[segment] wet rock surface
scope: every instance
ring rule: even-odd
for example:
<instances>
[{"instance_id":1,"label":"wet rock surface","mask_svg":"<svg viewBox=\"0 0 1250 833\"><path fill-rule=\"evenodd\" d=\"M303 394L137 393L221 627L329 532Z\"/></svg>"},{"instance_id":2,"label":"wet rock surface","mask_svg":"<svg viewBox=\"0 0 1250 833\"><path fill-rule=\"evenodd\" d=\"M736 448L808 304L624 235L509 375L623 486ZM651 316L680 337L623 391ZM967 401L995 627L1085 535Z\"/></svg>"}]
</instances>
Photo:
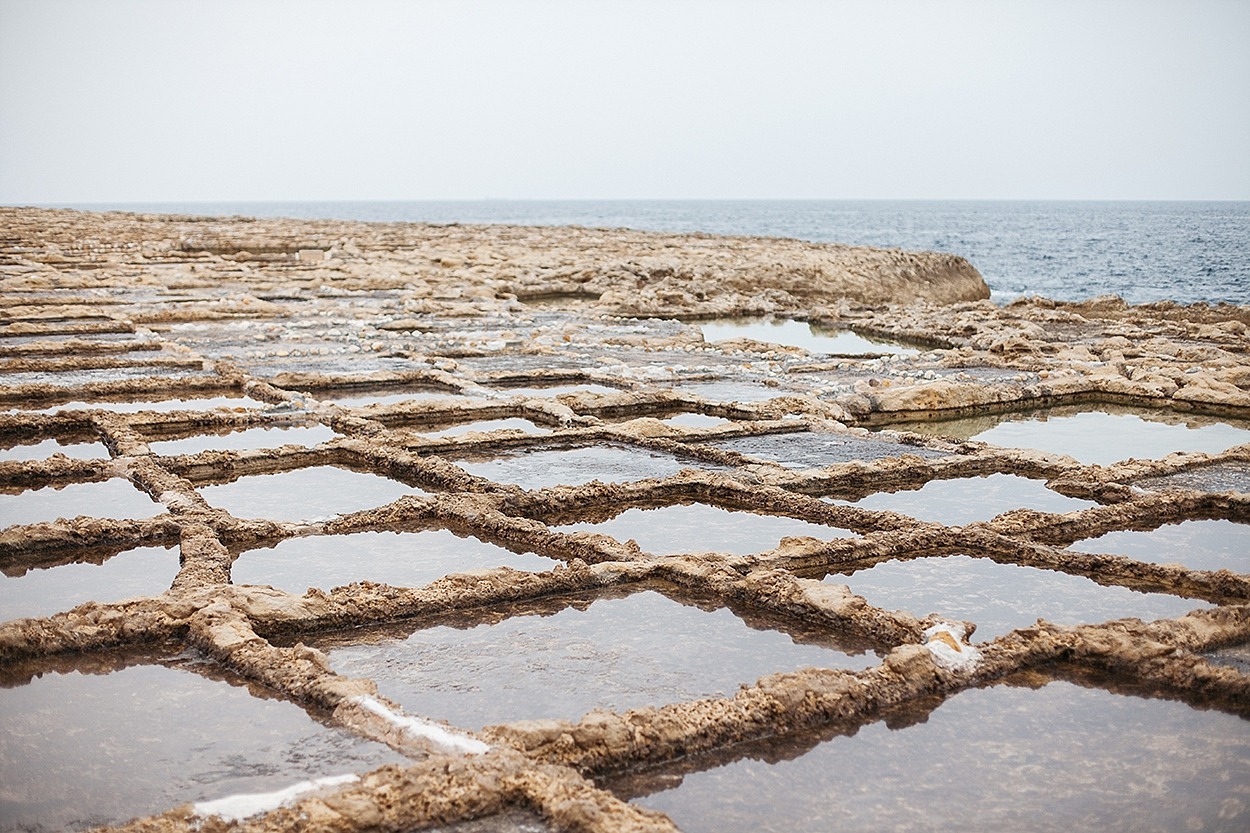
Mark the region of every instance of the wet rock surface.
<instances>
[{"instance_id":1,"label":"wet rock surface","mask_svg":"<svg viewBox=\"0 0 1250 833\"><path fill-rule=\"evenodd\" d=\"M927 798L904 791L891 758L929 736L899 714L956 714L1007 680L1015 712L1063 710L1020 681L1032 673L1111 698L1128 726L1163 701L1206 792L1199 807L1168 796L1177 824L1244 830L1250 799L1240 788L1250 723L1250 567L1242 558L1250 517L1250 311L1240 307L1030 299L994 307L976 270L957 257L767 240L617 231L198 218L2 208L0 354L0 598L16 600L0 614L0 765L20 771L36 760L31 734L82 718L39 711L39 680L125 681L152 674L154 693L172 655L183 677L233 681L232 698L277 699L336 737L308 761L271 762L273 750L224 750L229 767L196 771L197 750L177 752L189 765L130 805L120 795L92 817L48 804L58 779L5 782L0 830L113 824L132 831L366 829L617 831L699 829L687 803L666 796L673 780L733 784L729 771L770 743L799 750L758 755L772 767L836 740L863 756L865 803L814 780L788 806L842 807L846 817L912 824ZM715 683L647 687L648 662L681 662L679 623L692 617L791 642L802 660L777 665L755 650L741 672L696 649ZM1080 582L1099 617L995 617L967 600L996 599L995 576L1018 568ZM909 344L906 350L850 355L747 337L706 342L697 322L736 316L768 317ZM493 655L519 680L531 665L567 678L587 661L616 688L602 703L552 697L549 709L515 708L469 662ZM907 564L924 565L926 594L897 607L856 586ZM644 641L632 644L629 621L606 620L593 640L579 638L578 615L657 599ZM416 647L397 660L342 663L338 646L366 654L375 633L394 633ZM1119 742L1093 767L1157 785L1160 773L1120 767L1142 751ZM1012 760L1009 732L968 738L967 761ZM776 795L734 791L733 823L752 830ZM1117 617L1119 594L1171 600L1156 621ZM1218 521L1219 549L1187 560L1183 531ZM135 580L127 552L169 562L163 590ZM1225 719L1206 748L1185 726L1207 712ZM971 810L1011 815L1000 794L968 795ZM109 760L66 741L106 786ZM1056 772L1079 751L1061 744L1046 751ZM1090 819L1113 818L1118 798L1100 796ZM1027 768L1008 772L998 794L1022 789ZM455 651L421 640L436 633L454 637ZM198 732L214 735L212 720L186 713ZM1132 538L1158 530L1161 553ZM979 568L962 576L940 567L967 562ZM962 490L985 511L956 507ZM256 716L260 738L278 724Z\"/></svg>"}]
</instances>

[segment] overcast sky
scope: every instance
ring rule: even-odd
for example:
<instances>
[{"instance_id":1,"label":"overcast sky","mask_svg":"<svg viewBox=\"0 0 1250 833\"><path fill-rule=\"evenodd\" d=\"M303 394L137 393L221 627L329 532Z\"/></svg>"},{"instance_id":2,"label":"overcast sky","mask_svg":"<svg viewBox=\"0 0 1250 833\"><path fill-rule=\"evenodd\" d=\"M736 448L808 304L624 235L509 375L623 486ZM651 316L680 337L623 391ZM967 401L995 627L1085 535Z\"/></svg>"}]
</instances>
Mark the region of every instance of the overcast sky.
<instances>
[{"instance_id":1,"label":"overcast sky","mask_svg":"<svg viewBox=\"0 0 1250 833\"><path fill-rule=\"evenodd\" d=\"M1243 0L817 2L542 0L411 2L116 0L0 0L0 203L87 201L730 198L871 198L1250 199L1250 2Z\"/></svg>"}]
</instances>

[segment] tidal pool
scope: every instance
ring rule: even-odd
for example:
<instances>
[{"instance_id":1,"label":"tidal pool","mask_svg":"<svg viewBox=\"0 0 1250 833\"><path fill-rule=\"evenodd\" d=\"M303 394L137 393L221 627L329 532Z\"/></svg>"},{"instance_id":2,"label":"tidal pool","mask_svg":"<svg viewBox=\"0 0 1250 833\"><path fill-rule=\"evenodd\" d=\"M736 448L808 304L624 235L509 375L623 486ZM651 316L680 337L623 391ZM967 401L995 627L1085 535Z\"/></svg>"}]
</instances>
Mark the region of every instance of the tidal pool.
<instances>
[{"instance_id":1,"label":"tidal pool","mask_svg":"<svg viewBox=\"0 0 1250 833\"><path fill-rule=\"evenodd\" d=\"M385 505L405 495L426 495L425 491L376 474L359 472L326 465L310 467L272 474L247 475L229 483L199 486L198 491L210 505L225 509L238 518L261 518L278 521L308 521L319 520Z\"/></svg>"},{"instance_id":2,"label":"tidal pool","mask_svg":"<svg viewBox=\"0 0 1250 833\"><path fill-rule=\"evenodd\" d=\"M705 504L695 503L654 508L631 508L609 520L598 523L576 523L554 528L566 532L587 531L609 535L620 541L634 539L644 551L660 555L701 552L718 552L741 555L762 552L776 548L784 536L804 536L827 540L855 535L848 530L824 526L788 517L729 510Z\"/></svg>"},{"instance_id":3,"label":"tidal pool","mask_svg":"<svg viewBox=\"0 0 1250 833\"><path fill-rule=\"evenodd\" d=\"M1027 448L1070 456L1083 463L1105 465L1131 458L1156 459L1177 451L1218 453L1235 446L1250 442L1250 427L1240 421L1223 421L1201 417L1103 406L1095 408L1064 407L1038 411L929 422L894 423L889 428L926 434L976 440L1004 447Z\"/></svg>"},{"instance_id":4,"label":"tidal pool","mask_svg":"<svg viewBox=\"0 0 1250 833\"><path fill-rule=\"evenodd\" d=\"M643 590L624 597L545 602L492 624L437 625L420 630L369 630L311 640L328 653L331 665L338 673L375 679L382 694L401 703L408 712L445 720L469 729L523 719L552 718L576 719L594 708L621 710L733 693L741 683L751 683L766 674L811 666L862 669L879 661L874 653L851 655L829 636L762 621L747 622L725 608L703 609L674 601L654 591Z\"/></svg>"},{"instance_id":5,"label":"tidal pool","mask_svg":"<svg viewBox=\"0 0 1250 833\"><path fill-rule=\"evenodd\" d=\"M977 521L985 521L1012 509L1025 508L1054 513L1065 513L1098 506L1094 502L1065 496L1046 487L1043 482L1015 475L998 473L989 476L929 481L921 489L889 493L879 492L855 502L835 500L829 502L868 509L893 511L921 520L957 526Z\"/></svg>"},{"instance_id":6,"label":"tidal pool","mask_svg":"<svg viewBox=\"0 0 1250 833\"><path fill-rule=\"evenodd\" d=\"M155 501L124 478L117 477L102 481L70 484L59 487L51 486L23 491L17 494L0 494L0 528L18 524L30 524L84 516L115 519L142 519L165 513L165 507Z\"/></svg>"},{"instance_id":7,"label":"tidal pool","mask_svg":"<svg viewBox=\"0 0 1250 833\"><path fill-rule=\"evenodd\" d=\"M239 678L183 657L130 666L102 674L101 670L45 672L22 684L5 683L0 692L0 830L72 830L124 822L134 817L162 812L186 802L216 799L239 793L271 792L310 778L366 771L386 763L402 763L405 759L383 746L318 722L298 706L259 688L250 690Z\"/></svg>"},{"instance_id":8,"label":"tidal pool","mask_svg":"<svg viewBox=\"0 0 1250 833\"><path fill-rule=\"evenodd\" d=\"M811 353L843 355L887 354L917 354L919 350L891 340L865 337L850 330L831 329L796 320L756 319L747 318L706 321L699 324L704 340L710 342L732 339L747 338L757 341L803 348Z\"/></svg>"},{"instance_id":9,"label":"tidal pool","mask_svg":"<svg viewBox=\"0 0 1250 833\"><path fill-rule=\"evenodd\" d=\"M891 560L851 574L828 574L825 583L845 584L873 605L890 610L907 610L920 617L932 612L948 619L973 622L977 624L974 640L987 641L1015 629L1033 625L1038 618L1065 625L1094 624L1120 618L1135 617L1147 621L1181 616L1193 610L1212 607L1204 601L1159 593L1144 593L1117 586L1103 586L1085 577L1025 566L1000 564L989 559L958 555L941 557L923 557L907 561Z\"/></svg>"},{"instance_id":10,"label":"tidal pool","mask_svg":"<svg viewBox=\"0 0 1250 833\"><path fill-rule=\"evenodd\" d=\"M672 476L685 468L717 468L708 464L683 460L659 452L613 446L524 450L489 458L463 459L452 461L469 473L500 483L518 485L529 490L558 485L580 485L596 480L603 482L627 482Z\"/></svg>"},{"instance_id":11,"label":"tidal pool","mask_svg":"<svg viewBox=\"0 0 1250 833\"><path fill-rule=\"evenodd\" d=\"M669 815L686 833L823 833L833 830L929 831L934 830L1051 833L1091 830L1172 833L1183 830L1244 831L1250 826L1250 721L1215 711L1199 711L1179 702L1121 695L1056 680L1039 688L1002 685L957 693L928 714L872 722L849 735L830 732L751 745L666 770L618 778L607 785L621 796Z\"/></svg>"},{"instance_id":12,"label":"tidal pool","mask_svg":"<svg viewBox=\"0 0 1250 833\"><path fill-rule=\"evenodd\" d=\"M0 461L25 461L42 460L58 454L77 459L108 459L110 455L106 447L100 441L68 442L55 437L29 443L12 445L0 450Z\"/></svg>"},{"instance_id":13,"label":"tidal pool","mask_svg":"<svg viewBox=\"0 0 1250 833\"><path fill-rule=\"evenodd\" d=\"M413 533L365 532L342 535L312 536L287 539L268 549L255 549L243 552L234 563L231 573L233 583L268 585L299 595L312 586L326 590L359 581L368 581L408 587L422 586L449 574L505 566L529 572L541 572L552 568L560 562L531 553L518 554L476 538L458 536L447 530L427 530Z\"/></svg>"},{"instance_id":14,"label":"tidal pool","mask_svg":"<svg viewBox=\"0 0 1250 833\"><path fill-rule=\"evenodd\" d=\"M6 568L4 577L0 577L0 620L37 616L47 616L67 610L88 601L107 603L140 596L156 596L168 590L179 570L178 550L160 547L141 547L114 554L101 563L75 563L25 570Z\"/></svg>"},{"instance_id":15,"label":"tidal pool","mask_svg":"<svg viewBox=\"0 0 1250 833\"><path fill-rule=\"evenodd\" d=\"M289 444L313 446L332 440L339 436L329 427L317 425L315 426L257 427L217 434L202 434L174 440L160 440L149 442L150 451L163 455L176 455L193 454L210 450L250 450L280 447Z\"/></svg>"},{"instance_id":16,"label":"tidal pool","mask_svg":"<svg viewBox=\"0 0 1250 833\"><path fill-rule=\"evenodd\" d=\"M800 432L759 435L716 441L706 444L759 459L775 462L785 467L798 469L821 468L834 464L862 460L872 460L910 455L931 459L946 456L945 452L904 444L824 432L804 431Z\"/></svg>"},{"instance_id":17,"label":"tidal pool","mask_svg":"<svg viewBox=\"0 0 1250 833\"><path fill-rule=\"evenodd\" d=\"M1069 548L1079 552L1117 554L1156 564L1178 563L1195 570L1215 570L1226 569L1239 573L1250 573L1250 526L1226 520L1194 520L1159 527L1150 531L1116 531L1074 543Z\"/></svg>"}]
</instances>

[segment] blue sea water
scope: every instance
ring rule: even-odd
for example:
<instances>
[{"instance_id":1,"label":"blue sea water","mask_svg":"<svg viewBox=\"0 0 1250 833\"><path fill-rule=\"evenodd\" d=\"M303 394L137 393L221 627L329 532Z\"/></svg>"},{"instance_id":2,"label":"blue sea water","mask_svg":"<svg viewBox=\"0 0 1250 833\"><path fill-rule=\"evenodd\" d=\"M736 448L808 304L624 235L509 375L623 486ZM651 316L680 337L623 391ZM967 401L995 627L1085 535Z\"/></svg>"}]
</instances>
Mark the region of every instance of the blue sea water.
<instances>
[{"instance_id":1,"label":"blue sea water","mask_svg":"<svg viewBox=\"0 0 1250 833\"><path fill-rule=\"evenodd\" d=\"M1134 304L1154 301L1250 303L1250 202L888 201L825 201L747 200L742 201L624 200L620 201L506 201L91 204L78 208L380 221L620 227L649 230L786 237L818 241L952 252L966 257L984 276L996 301L1005 302L1023 295L1039 295L1060 300L1079 300L1113 293Z\"/></svg>"}]
</instances>

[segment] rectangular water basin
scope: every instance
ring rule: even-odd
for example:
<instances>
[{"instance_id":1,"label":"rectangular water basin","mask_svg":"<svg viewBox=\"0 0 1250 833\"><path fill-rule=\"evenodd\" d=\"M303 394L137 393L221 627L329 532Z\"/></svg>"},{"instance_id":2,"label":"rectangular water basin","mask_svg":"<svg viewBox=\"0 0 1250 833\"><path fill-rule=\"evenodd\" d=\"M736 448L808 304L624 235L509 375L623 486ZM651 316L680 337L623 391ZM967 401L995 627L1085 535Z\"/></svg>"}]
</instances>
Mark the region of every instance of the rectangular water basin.
<instances>
[{"instance_id":1,"label":"rectangular water basin","mask_svg":"<svg viewBox=\"0 0 1250 833\"><path fill-rule=\"evenodd\" d=\"M240 518L261 518L278 521L308 521L319 520L385 505L405 495L426 495L425 491L376 474L360 472L327 465L310 467L271 474L246 475L227 483L199 486L198 490L207 502Z\"/></svg>"},{"instance_id":2,"label":"rectangular water basin","mask_svg":"<svg viewBox=\"0 0 1250 833\"><path fill-rule=\"evenodd\" d=\"M112 478L103 481L53 486L23 491L17 494L0 494L0 529L11 525L47 522L84 516L115 519L142 519L165 513L165 506L154 501L124 478Z\"/></svg>"},{"instance_id":3,"label":"rectangular water basin","mask_svg":"<svg viewBox=\"0 0 1250 833\"><path fill-rule=\"evenodd\" d=\"M1181 702L1124 695L1056 680L1036 689L1025 679L1016 684L961 691L928 713L890 715L847 734L830 731L746 746L656 772L618 778L607 785L623 797L668 814L685 833L826 833L833 830L1067 833L1071 831L1121 831L1125 833L1172 833L1185 830L1245 831L1250 820L1250 722L1221 712L1196 710Z\"/></svg>"},{"instance_id":4,"label":"rectangular water basin","mask_svg":"<svg viewBox=\"0 0 1250 833\"><path fill-rule=\"evenodd\" d=\"M486 432L508 430L518 430L530 435L550 434L551 429L538 425L527 419L515 417L479 421L457 424L444 427L430 426L418 428L419 433L432 438L457 436L474 432Z\"/></svg>"},{"instance_id":5,"label":"rectangular water basin","mask_svg":"<svg viewBox=\"0 0 1250 833\"><path fill-rule=\"evenodd\" d=\"M958 526L977 521L985 521L1010 510L1024 508L1053 513L1071 512L1098 506L1094 502L1065 496L1048 488L1040 481L1009 474L997 473L989 476L930 481L918 490L876 493L854 502L835 500L829 502L874 510L886 510L901 513L920 520Z\"/></svg>"},{"instance_id":6,"label":"rectangular water basin","mask_svg":"<svg viewBox=\"0 0 1250 833\"><path fill-rule=\"evenodd\" d=\"M1113 531L1096 538L1085 539L1072 544L1070 549L1080 552L1119 554L1150 563L1178 563L1195 570L1215 570L1226 569L1239 573L1250 574L1250 526L1226 520L1197 520L1162 526L1152 531Z\"/></svg>"},{"instance_id":7,"label":"rectangular water basin","mask_svg":"<svg viewBox=\"0 0 1250 833\"><path fill-rule=\"evenodd\" d=\"M862 336L850 330L830 329L805 322L787 319L746 318L713 320L699 323L704 340L710 342L746 338L761 342L797 347L818 354L847 355L903 354L917 354L919 350L894 341Z\"/></svg>"},{"instance_id":8,"label":"rectangular water basin","mask_svg":"<svg viewBox=\"0 0 1250 833\"><path fill-rule=\"evenodd\" d=\"M541 387L522 387L495 389L495 392L507 397L523 396L527 398L550 398L568 394L594 393L599 394L617 394L622 393L621 389L594 383L578 383L580 384L560 385Z\"/></svg>"},{"instance_id":9,"label":"rectangular water basin","mask_svg":"<svg viewBox=\"0 0 1250 833\"><path fill-rule=\"evenodd\" d=\"M873 439L866 439L825 432L795 432L789 433L760 435L715 441L707 444L714 447L732 451L761 460L772 461L788 468L798 469L821 468L840 463L873 460L910 455L931 459L946 456L944 452L916 446Z\"/></svg>"},{"instance_id":10,"label":"rectangular water basin","mask_svg":"<svg viewBox=\"0 0 1250 833\"><path fill-rule=\"evenodd\" d=\"M609 535L620 541L635 540L643 551L661 555L702 552L717 552L741 555L753 554L777 548L782 538L804 536L824 540L854 536L850 531L811 523L793 518L725 509L705 504L694 503L653 508L631 508L609 520L598 523L575 523L554 528L566 532L587 531Z\"/></svg>"},{"instance_id":11,"label":"rectangular water basin","mask_svg":"<svg viewBox=\"0 0 1250 833\"><path fill-rule=\"evenodd\" d=\"M1095 624L1114 619L1134 617L1147 621L1178 617L1193 610L1212 607L1207 602L1160 593L1145 593L1118 586L1104 586L1084 577L1038 568L998 563L986 558L955 555L886 561L848 575L834 573L823 578L826 583L845 584L875 606L890 610L904 609L918 616L934 613L951 620L972 621L978 626L974 637L979 641L992 639L1015 629L1032 626L1039 617L1062 625Z\"/></svg>"},{"instance_id":12,"label":"rectangular water basin","mask_svg":"<svg viewBox=\"0 0 1250 833\"><path fill-rule=\"evenodd\" d=\"M167 456L193 454L211 450L252 450L278 447L289 444L303 445L310 447L335 439L339 436L331 428L321 425L309 426L257 427L211 434L200 434L179 439L149 441L149 447L152 452Z\"/></svg>"},{"instance_id":13,"label":"rectangular water basin","mask_svg":"<svg viewBox=\"0 0 1250 833\"><path fill-rule=\"evenodd\" d=\"M162 812L187 802L217 799L238 793L272 792L310 778L364 772L386 763L402 763L404 759L384 746L318 722L301 707L247 684L228 672L190 659L166 655L122 662L116 670L83 660L79 670L44 671L25 681L0 680L0 785L0 830L71 830L124 822L134 817Z\"/></svg>"},{"instance_id":14,"label":"rectangular water basin","mask_svg":"<svg viewBox=\"0 0 1250 833\"><path fill-rule=\"evenodd\" d=\"M140 547L114 554L97 563L90 562L70 563L47 568L23 569L6 568L0 582L0 620L53 615L89 601L108 603L141 596L157 596L168 590L179 570L178 550L162 547Z\"/></svg>"},{"instance_id":15,"label":"rectangular water basin","mask_svg":"<svg viewBox=\"0 0 1250 833\"><path fill-rule=\"evenodd\" d=\"M467 458L453 461L469 473L500 483L518 485L529 490L559 485L575 486L598 480L602 482L631 482L651 478L670 477L685 468L715 469L713 465L692 461L684 461L661 452L613 446L600 447L528 449L488 458Z\"/></svg>"},{"instance_id":16,"label":"rectangular water basin","mask_svg":"<svg viewBox=\"0 0 1250 833\"><path fill-rule=\"evenodd\" d=\"M49 438L29 443L19 443L0 449L0 461L28 461L43 460L57 454L76 459L108 459L110 455L106 447L99 441L70 442L61 438Z\"/></svg>"},{"instance_id":17,"label":"rectangular water basin","mask_svg":"<svg viewBox=\"0 0 1250 833\"><path fill-rule=\"evenodd\" d=\"M1225 421L1190 415L1185 416L1139 409L1101 406L1096 408L1062 407L1028 412L983 416L962 420L892 424L890 428L980 441L1004 447L1025 448L1070 456L1083 463L1105 465L1132 458L1157 459L1178 451L1218 453L1235 446L1250 442L1250 427L1240 421Z\"/></svg>"},{"instance_id":18,"label":"rectangular water basin","mask_svg":"<svg viewBox=\"0 0 1250 833\"><path fill-rule=\"evenodd\" d=\"M1182 488L1210 492L1222 492L1229 491L1250 493L1250 463L1230 461L1179 472L1169 475L1137 481L1134 485L1143 489L1159 491L1174 488Z\"/></svg>"},{"instance_id":19,"label":"rectangular water basin","mask_svg":"<svg viewBox=\"0 0 1250 833\"><path fill-rule=\"evenodd\" d=\"M763 382L708 381L704 382L684 382L673 390L679 395L698 397L712 402L725 403L758 403L785 396L794 396L799 392L789 388L768 385Z\"/></svg>"},{"instance_id":20,"label":"rectangular water basin","mask_svg":"<svg viewBox=\"0 0 1250 833\"><path fill-rule=\"evenodd\" d=\"M447 530L426 530L412 533L370 532L286 539L271 548L245 551L235 560L231 572L233 583L270 585L294 594L302 594L310 587L329 589L359 581L366 581L412 587L422 586L449 574L505 566L529 572L543 572L560 562L531 553L519 554L472 537L458 536Z\"/></svg>"},{"instance_id":21,"label":"rectangular water basin","mask_svg":"<svg viewBox=\"0 0 1250 833\"><path fill-rule=\"evenodd\" d=\"M331 665L339 673L376 679L381 693L401 703L406 710L469 728L524 719L551 718L575 719L595 708L619 710L734 693L738 686L770 673L810 666L861 669L877 662L876 655L837 641L831 636L757 618L748 622L723 607L702 608L675 601L651 589L624 596L536 601L494 624L467 619L459 624L370 630L329 637L312 643L328 652Z\"/></svg>"},{"instance_id":22,"label":"rectangular water basin","mask_svg":"<svg viewBox=\"0 0 1250 833\"><path fill-rule=\"evenodd\" d=\"M319 399L346 407L392 404L403 402L468 398L458 391L438 389L402 389L388 388L373 391L357 389L352 389L339 392L329 391L313 391L314 395Z\"/></svg>"},{"instance_id":23,"label":"rectangular water basin","mask_svg":"<svg viewBox=\"0 0 1250 833\"><path fill-rule=\"evenodd\" d=\"M132 413L142 411L154 411L159 412L215 410L225 409L238 411L270 407L270 404L244 396L216 396L209 397L175 398L155 400L133 400L115 401L109 400L87 401L77 400L35 411L35 413L54 413L61 410L90 409L100 409L120 413Z\"/></svg>"}]
</instances>

